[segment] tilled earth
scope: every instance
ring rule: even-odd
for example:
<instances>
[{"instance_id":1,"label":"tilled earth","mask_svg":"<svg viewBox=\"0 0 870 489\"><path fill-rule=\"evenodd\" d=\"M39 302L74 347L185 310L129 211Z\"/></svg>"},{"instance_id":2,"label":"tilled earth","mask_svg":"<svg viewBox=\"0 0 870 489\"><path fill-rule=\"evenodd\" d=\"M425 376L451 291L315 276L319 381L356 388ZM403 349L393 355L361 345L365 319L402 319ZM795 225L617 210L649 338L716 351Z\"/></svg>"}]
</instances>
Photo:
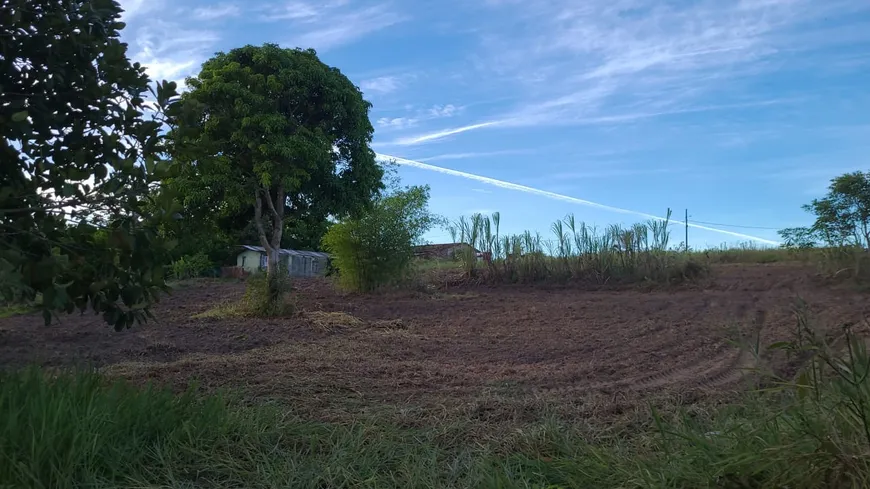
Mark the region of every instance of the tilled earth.
<instances>
[{"instance_id":1,"label":"tilled earth","mask_svg":"<svg viewBox=\"0 0 870 489\"><path fill-rule=\"evenodd\" d=\"M811 271L790 265L737 265L716 267L712 281L702 286L647 290L631 289L589 291L570 286L515 286L454 288L429 292L399 292L370 295L340 294L325 278L296 281L297 315L280 319L196 318L197 314L242 297L243 283L205 280L176 290L154 309L159 320L116 334L96 316L66 316L46 328L39 315L0 319L0 366L90 364L135 381L154 380L182 387L195 380L202 388L236 388L254 399L283 401L306 413L326 417L339 412L372 411L384 405L437 410L466 406L471 399L482 417L508 399L512 416L533 404L560 405L575 414L627 409L652 396L717 396L738 389L744 369L757 365L755 358L737 345L760 335L760 345L789 338L796 324L793 309L797 296L808 303L813 323L832 333L844 322L860 323L870 310L867 295L846 286L824 286L811 277ZM771 356L772 367L787 370L782 362Z\"/></svg>"}]
</instances>

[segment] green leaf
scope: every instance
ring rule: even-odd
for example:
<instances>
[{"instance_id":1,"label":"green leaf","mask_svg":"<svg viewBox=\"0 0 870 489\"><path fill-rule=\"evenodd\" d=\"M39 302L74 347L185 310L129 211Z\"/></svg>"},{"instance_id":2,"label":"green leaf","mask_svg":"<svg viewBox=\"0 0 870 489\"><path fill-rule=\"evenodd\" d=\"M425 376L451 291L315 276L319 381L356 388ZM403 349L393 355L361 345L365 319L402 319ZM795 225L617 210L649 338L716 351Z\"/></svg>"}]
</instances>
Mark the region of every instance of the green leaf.
<instances>
[{"instance_id":1,"label":"green leaf","mask_svg":"<svg viewBox=\"0 0 870 489\"><path fill-rule=\"evenodd\" d=\"M769 350L775 350L788 349L792 347L794 343L785 341L780 341L782 342L777 342L773 343L766 348Z\"/></svg>"},{"instance_id":2,"label":"green leaf","mask_svg":"<svg viewBox=\"0 0 870 489\"><path fill-rule=\"evenodd\" d=\"M15 113L11 116L11 120L14 122L20 122L25 121L28 117L29 116L28 111L24 110L25 111L20 111Z\"/></svg>"}]
</instances>

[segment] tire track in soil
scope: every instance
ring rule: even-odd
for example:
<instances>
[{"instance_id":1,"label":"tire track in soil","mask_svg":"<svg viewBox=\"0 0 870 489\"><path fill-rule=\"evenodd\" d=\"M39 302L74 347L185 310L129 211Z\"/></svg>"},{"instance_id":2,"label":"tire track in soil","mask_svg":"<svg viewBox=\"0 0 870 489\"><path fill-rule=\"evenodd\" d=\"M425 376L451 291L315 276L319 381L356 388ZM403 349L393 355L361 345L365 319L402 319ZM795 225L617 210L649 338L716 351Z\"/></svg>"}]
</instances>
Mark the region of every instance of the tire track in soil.
<instances>
[{"instance_id":1,"label":"tire track in soil","mask_svg":"<svg viewBox=\"0 0 870 489\"><path fill-rule=\"evenodd\" d=\"M709 355L698 356L683 364L674 366L658 372L631 378L588 384L579 384L550 388L531 388L532 394L565 395L577 392L621 390L637 392L646 392L652 390L682 385L689 387L715 388L739 381L743 375L742 369L747 367L750 356L742 349L724 347L711 359Z\"/></svg>"}]
</instances>

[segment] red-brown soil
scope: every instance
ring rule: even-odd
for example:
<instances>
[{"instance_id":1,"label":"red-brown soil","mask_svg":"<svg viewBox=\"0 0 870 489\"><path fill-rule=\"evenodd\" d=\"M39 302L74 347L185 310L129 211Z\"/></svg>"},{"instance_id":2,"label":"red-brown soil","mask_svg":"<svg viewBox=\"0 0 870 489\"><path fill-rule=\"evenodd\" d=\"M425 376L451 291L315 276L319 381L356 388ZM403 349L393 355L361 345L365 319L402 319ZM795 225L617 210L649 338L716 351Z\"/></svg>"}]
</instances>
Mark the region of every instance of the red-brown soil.
<instances>
[{"instance_id":1,"label":"red-brown soil","mask_svg":"<svg viewBox=\"0 0 870 489\"><path fill-rule=\"evenodd\" d=\"M559 399L564 402L593 394L601 398L642 398L663 393L725 392L738 386L742 369L753 361L730 341L737 332L752 333L762 315L761 345L788 338L795 324L792 308L798 295L808 303L816 324L831 331L844 322L860 322L870 309L866 294L847 287L823 286L810 277L811 271L792 265L718 266L710 284L648 291L636 289L586 291L570 286L516 286L457 288L428 293L408 292L361 295L337 293L327 280L297 281L298 315L277 319L199 319L191 316L242 296L244 284L208 280L177 290L156 306L157 321L116 334L96 316L65 316L47 328L39 315L0 319L0 366L18 366L30 363L57 366L88 362L134 380L154 379L180 385L197 379L203 387L236 387L256 398L288 401L309 411L330 409L339 401L356 409L371 410L382 404L407 406L448 406L489 396L517 399Z\"/></svg>"}]
</instances>

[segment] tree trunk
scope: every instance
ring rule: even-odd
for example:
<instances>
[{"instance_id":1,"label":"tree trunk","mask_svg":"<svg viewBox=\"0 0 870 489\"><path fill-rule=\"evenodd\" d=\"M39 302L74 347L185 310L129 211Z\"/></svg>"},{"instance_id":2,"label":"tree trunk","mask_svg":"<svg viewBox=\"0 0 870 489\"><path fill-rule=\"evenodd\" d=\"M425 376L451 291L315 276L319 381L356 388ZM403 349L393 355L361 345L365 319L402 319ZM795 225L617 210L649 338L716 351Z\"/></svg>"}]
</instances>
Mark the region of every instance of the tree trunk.
<instances>
[{"instance_id":1,"label":"tree trunk","mask_svg":"<svg viewBox=\"0 0 870 489\"><path fill-rule=\"evenodd\" d=\"M267 277L269 304L276 304L281 298L280 275L282 272L279 260L280 257L279 250L271 246L267 248Z\"/></svg>"},{"instance_id":2,"label":"tree trunk","mask_svg":"<svg viewBox=\"0 0 870 489\"><path fill-rule=\"evenodd\" d=\"M272 201L272 196L268 189L258 187L255 197L255 220L261 244L267 253L267 277L269 302L273 304L279 301L282 295L281 284L281 273L287 273L286 269L281 271L280 262L280 245L283 233L283 225L284 203L285 194L282 185L275 190L275 202ZM264 200L272 218L272 228L271 237L267 237L263 224L263 216L262 212Z\"/></svg>"}]
</instances>

